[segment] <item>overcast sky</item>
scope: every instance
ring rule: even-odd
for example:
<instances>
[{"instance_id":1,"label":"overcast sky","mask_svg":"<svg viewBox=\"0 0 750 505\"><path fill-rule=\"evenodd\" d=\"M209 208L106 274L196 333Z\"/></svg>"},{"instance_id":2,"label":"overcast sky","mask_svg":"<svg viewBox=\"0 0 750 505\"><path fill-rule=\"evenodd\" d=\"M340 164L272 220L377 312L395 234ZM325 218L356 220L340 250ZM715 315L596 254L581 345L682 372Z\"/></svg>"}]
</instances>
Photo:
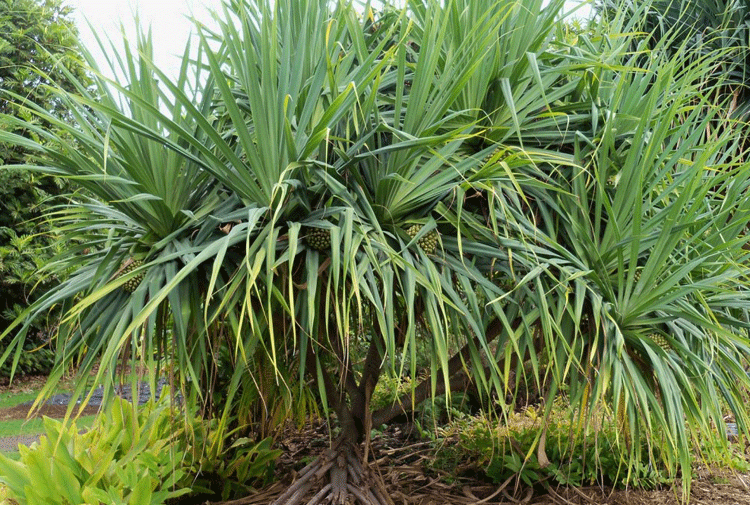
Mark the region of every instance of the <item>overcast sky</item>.
<instances>
[{"instance_id":1,"label":"overcast sky","mask_svg":"<svg viewBox=\"0 0 750 505\"><path fill-rule=\"evenodd\" d=\"M135 34L135 16L137 12L144 27L151 26L154 43L154 60L164 70L173 69L175 74L178 63L177 55L181 55L190 34L193 28L188 16L193 15L202 20L209 20L208 8L218 10L222 0L66 0L66 4L75 8L74 18L79 30L82 43L93 53L103 70L107 68L99 50L93 30L103 39L110 39L115 42L122 41L121 28L131 40Z\"/></svg>"},{"instance_id":2,"label":"overcast sky","mask_svg":"<svg viewBox=\"0 0 750 505\"><path fill-rule=\"evenodd\" d=\"M135 32L134 16L138 11L142 25L151 26L154 40L154 60L164 72L177 74L178 60L176 55L181 55L192 29L192 25L188 18L191 14L210 26L210 17L207 10L220 10L221 0L67 0L67 4L75 8L74 18L79 28L82 42L95 56L105 71L106 66L101 58L95 38L88 24L104 38L120 41L120 25L123 25L127 35L132 38ZM569 0L565 2L571 7L582 0Z\"/></svg>"}]
</instances>

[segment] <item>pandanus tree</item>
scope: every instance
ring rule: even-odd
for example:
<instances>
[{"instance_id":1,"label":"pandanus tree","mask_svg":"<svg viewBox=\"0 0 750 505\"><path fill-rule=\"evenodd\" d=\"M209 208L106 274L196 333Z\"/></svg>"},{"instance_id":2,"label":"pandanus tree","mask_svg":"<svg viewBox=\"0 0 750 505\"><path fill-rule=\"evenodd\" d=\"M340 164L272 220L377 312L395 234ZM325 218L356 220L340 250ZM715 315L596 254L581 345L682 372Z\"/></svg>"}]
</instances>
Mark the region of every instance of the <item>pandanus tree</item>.
<instances>
[{"instance_id":1,"label":"pandanus tree","mask_svg":"<svg viewBox=\"0 0 750 505\"><path fill-rule=\"evenodd\" d=\"M343 503L350 492L362 503L387 503L387 494L368 477L355 450L373 425L379 425L431 395L468 385L472 370L483 380L483 391L503 390L495 361L481 358L492 353L489 342L502 333L511 334L514 324L499 303L485 308L482 302L507 294L500 277L510 278L507 246L489 223L473 224L482 231L463 230L461 216L470 192L486 202L477 207L490 209L489 199L474 188L479 184L511 184L512 176L500 160L493 140L483 137L494 117L515 116L516 124L504 125L504 136L514 135L540 107L509 111L501 103L527 87L543 86L546 75L535 82L526 54L530 47L538 51L549 37L555 9L507 3L437 5L413 3L408 10L387 9L360 17L341 5L332 15L323 4L298 20L289 5L281 4L254 17L242 15L221 25L225 60L207 56L213 74L230 67L231 78L217 84L221 113L242 160L259 165L255 176L270 178L272 218L241 219L231 230L245 242L245 254L226 279L212 278L207 296L220 298L216 318L234 322L233 335L248 334L242 346L251 350L262 341L270 351L273 365L283 357L276 350L292 348L301 373L315 377L320 396L335 414L342 431L331 450L306 468L299 479L276 503L298 503L323 475L331 475L314 500L328 499ZM382 373L416 375L417 340L426 334L432 358L429 377L397 405L373 413L368 403ZM508 40L498 38L498 31L524 17L547 19L535 36L508 29ZM311 53L313 61L291 61L299 70L278 73L276 60ZM502 80L506 99L496 97L490 117L483 110L489 91ZM281 48L254 46L248 58L247 43L268 38L280 40ZM521 250L517 260L520 269L530 270L535 259ZM363 364L355 365L351 348L365 347ZM310 26L328 27L309 41ZM272 155L271 169L263 164Z\"/></svg>"},{"instance_id":2,"label":"pandanus tree","mask_svg":"<svg viewBox=\"0 0 750 505\"><path fill-rule=\"evenodd\" d=\"M721 81L722 85L713 87L713 92L719 96L714 101L723 101L727 112L746 121L748 110L748 85L747 66L750 61L750 51L748 53L750 8L746 2L739 0L693 0L634 2L625 3L609 0L599 0L592 5L604 17L616 16L617 11L624 9L628 11L634 27L642 28L651 34L652 43L661 45L663 50L673 53L680 51L694 55L704 56L710 53L722 52L723 57L716 61L712 67L706 69L707 74Z\"/></svg>"},{"instance_id":3,"label":"pandanus tree","mask_svg":"<svg viewBox=\"0 0 750 505\"><path fill-rule=\"evenodd\" d=\"M433 396L472 386L488 409L525 382L544 389L547 398L566 393L579 416L608 405L628 424L622 442L640 459L640 436L665 446L660 453L671 468L689 472L690 436L722 424L721 406L728 405L746 430L740 399L748 378L740 377L747 306L742 274L747 171L736 155L732 128L707 133L714 109L700 97L702 71L714 63L710 56L695 61L673 56L632 54L629 35L609 38L602 32L570 42L556 20L563 1L418 1L356 9L347 2L230 0L216 17L218 30L201 29L198 55L187 51L179 78L173 81L150 62L150 40L141 37L137 51L117 60L124 85L98 76L96 99L82 85L78 96L55 90L76 119L50 131L12 117L47 143L0 132L1 139L40 152L47 164L28 168L74 179L84 190L54 215L69 246L48 268L74 271L61 286L38 301L6 333L19 353L30 321L59 303L66 313L58 329L58 362L49 387L73 364L84 378L99 364L95 379L111 388L118 359L145 360L153 382L164 362L185 394L209 405L218 375L225 374L224 395L213 407L225 422L273 382L300 391L310 377L325 409L335 415L340 434L275 503L390 503L358 451L371 429ZM427 377L391 406L373 412L369 402L382 374ZM33 114L53 122L45 110L6 93ZM427 370L417 370L418 346L430 349Z\"/></svg>"},{"instance_id":4,"label":"pandanus tree","mask_svg":"<svg viewBox=\"0 0 750 505\"><path fill-rule=\"evenodd\" d=\"M513 104L528 88L540 93L558 77L545 75L531 55L543 52L560 2L548 8L514 2L413 3L409 9L355 10L349 3L311 2L228 2L216 33L203 32L198 67L190 66L187 54L180 78L174 83L150 63L150 41L141 38L137 52L116 60L126 85L97 77L97 99L81 86L80 97L55 90L75 116L75 124L56 123L66 135L27 125L48 144L6 135L7 139L43 154L48 164L30 169L72 178L85 190L55 215L70 247L48 269L75 270L67 282L28 309L26 322L19 321L13 342L19 350L29 323L56 304L63 304L66 314L58 329L59 359L49 387L74 361L82 378L99 362L96 380L111 387L118 358L146 359L154 381L158 368L153 357L168 357L183 385L209 389L220 351L229 349L234 370L224 404L228 413L246 390L248 365L260 349L266 356L262 365L279 371L294 359L301 381L308 374L316 379L321 398L334 412L343 431L335 452L346 464L332 468L329 492L340 501L349 493L346 465L357 465L353 450L374 422L381 423L431 394L468 384L470 370L478 371L484 391L504 389L488 343L502 333L512 335L519 324L496 303L486 308L482 303L508 293L499 278L511 277L507 247L491 215L476 219L464 231L462 213L493 212L488 192L496 184L513 186L513 173L496 152L494 122L500 138L517 137L542 109L542 101ZM430 377L404 405L372 414L367 403L382 371L405 372L396 364L409 361L409 372L416 377L417 329L433 351ZM355 366L349 352L355 342L369 345L363 367ZM353 491L362 501L385 502L380 489ZM305 479L279 501L293 503L312 482ZM519 250L515 268L531 271L535 258ZM46 118L47 111L9 95L33 114ZM533 37L513 25L531 26L541 18ZM321 468L334 462L324 457L316 463ZM472 198L478 202L472 210L464 203ZM365 482L359 466L353 477Z\"/></svg>"},{"instance_id":5,"label":"pandanus tree","mask_svg":"<svg viewBox=\"0 0 750 505\"><path fill-rule=\"evenodd\" d=\"M526 187L525 195L534 201L533 219L518 217L517 222L525 221L520 232L538 245L539 256L556 271L553 276L539 276L537 289L548 293L548 303L540 309L539 321L545 331L542 357L558 384L566 384L570 400L584 417L603 402L611 405L632 463L657 454L672 474L689 476L692 457L712 439L725 444L724 420L730 412L741 428L746 430L747 414L740 401L748 385L746 366L747 347L746 246L748 169L743 145L744 125L728 118L731 97L719 98L725 82L711 71L724 62L725 51L710 49L714 41L709 41L696 52L686 50L696 41L684 39L681 29L667 30L654 36L624 11L581 35L574 53L596 55L608 64L586 69L590 73L576 98L595 107L590 126L577 129L572 145L560 146L571 156L564 162L542 167L548 187L541 191ZM639 33L617 41L617 33ZM639 6L648 11L649 1Z\"/></svg>"}]
</instances>

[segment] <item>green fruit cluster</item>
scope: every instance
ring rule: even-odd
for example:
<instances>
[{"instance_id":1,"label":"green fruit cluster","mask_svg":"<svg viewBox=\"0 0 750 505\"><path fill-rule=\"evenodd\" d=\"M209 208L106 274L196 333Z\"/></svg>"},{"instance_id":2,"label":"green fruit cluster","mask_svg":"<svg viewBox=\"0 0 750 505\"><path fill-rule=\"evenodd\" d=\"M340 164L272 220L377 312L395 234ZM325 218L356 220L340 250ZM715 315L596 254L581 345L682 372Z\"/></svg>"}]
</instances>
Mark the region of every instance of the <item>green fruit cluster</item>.
<instances>
[{"instance_id":1,"label":"green fruit cluster","mask_svg":"<svg viewBox=\"0 0 750 505\"><path fill-rule=\"evenodd\" d=\"M663 335L657 333L653 333L648 336L654 341L654 343L660 347L666 352L670 351L671 347L666 339Z\"/></svg>"},{"instance_id":2,"label":"green fruit cluster","mask_svg":"<svg viewBox=\"0 0 750 505\"><path fill-rule=\"evenodd\" d=\"M145 263L141 260L130 258L124 262L119 273L118 277L121 277L130 273L144 264ZM130 279L123 285L123 289L129 293L133 293L141 283L145 275L144 271L139 273L139 274Z\"/></svg>"},{"instance_id":3,"label":"green fruit cluster","mask_svg":"<svg viewBox=\"0 0 750 505\"><path fill-rule=\"evenodd\" d=\"M319 251L329 250L331 245L330 231L325 229L317 228L311 228L306 237L306 241L308 246Z\"/></svg>"},{"instance_id":4,"label":"green fruit cluster","mask_svg":"<svg viewBox=\"0 0 750 505\"><path fill-rule=\"evenodd\" d=\"M432 230L416 242L426 254L433 254L436 250L438 245L439 235L436 230ZM419 232L422 228L422 226L416 224L409 227L406 231L409 236L413 239Z\"/></svg>"},{"instance_id":5,"label":"green fruit cluster","mask_svg":"<svg viewBox=\"0 0 750 505\"><path fill-rule=\"evenodd\" d=\"M501 151L502 147L498 147L491 152L485 157L483 161L483 165L487 165L492 158L494 156Z\"/></svg>"}]
</instances>

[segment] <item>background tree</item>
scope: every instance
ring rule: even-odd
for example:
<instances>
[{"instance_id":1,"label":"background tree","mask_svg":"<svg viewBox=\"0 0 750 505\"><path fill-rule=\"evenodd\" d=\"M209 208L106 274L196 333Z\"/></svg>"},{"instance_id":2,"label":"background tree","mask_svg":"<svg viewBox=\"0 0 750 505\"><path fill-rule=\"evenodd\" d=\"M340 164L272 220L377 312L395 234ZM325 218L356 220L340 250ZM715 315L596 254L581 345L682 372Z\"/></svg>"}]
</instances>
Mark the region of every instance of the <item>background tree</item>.
<instances>
[{"instance_id":1,"label":"background tree","mask_svg":"<svg viewBox=\"0 0 750 505\"><path fill-rule=\"evenodd\" d=\"M49 88L53 85L70 92L75 89L73 81L88 84L78 44L78 34L70 15L71 9L58 0L1 0L0 5L0 89L17 94L23 99L43 107L56 117L70 119L67 109ZM20 311L59 280L54 277L39 275L40 267L60 249L45 216L53 204L53 197L70 191L69 184L61 179L21 170L0 168L0 327L4 330ZM21 147L0 142L0 166L34 162L32 153ZM29 349L39 347L49 338L47 328L56 324L55 315L51 314L48 319L38 321L34 328L35 337L28 342ZM43 371L51 365L51 358L41 351L25 357L21 371ZM32 120L15 101L1 100L0 107L1 114L20 115ZM28 130L2 122L1 129L26 136L33 136ZM41 125L50 126L42 120Z\"/></svg>"}]
</instances>

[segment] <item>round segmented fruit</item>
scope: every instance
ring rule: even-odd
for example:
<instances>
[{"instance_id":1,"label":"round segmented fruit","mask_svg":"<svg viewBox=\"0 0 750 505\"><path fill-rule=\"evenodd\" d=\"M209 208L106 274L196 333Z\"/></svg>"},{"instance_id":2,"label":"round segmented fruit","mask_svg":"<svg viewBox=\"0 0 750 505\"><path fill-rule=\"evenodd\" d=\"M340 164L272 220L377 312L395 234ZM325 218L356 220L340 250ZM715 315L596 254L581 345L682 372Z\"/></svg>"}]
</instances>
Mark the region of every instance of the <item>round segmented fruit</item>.
<instances>
[{"instance_id":1,"label":"round segmented fruit","mask_svg":"<svg viewBox=\"0 0 750 505\"><path fill-rule=\"evenodd\" d=\"M329 230L318 228L311 228L306 237L306 243L312 248L321 251L330 249L331 243L330 233Z\"/></svg>"},{"instance_id":2,"label":"round segmented fruit","mask_svg":"<svg viewBox=\"0 0 750 505\"><path fill-rule=\"evenodd\" d=\"M502 147L498 147L492 151L484 158L483 163L485 165L497 154L501 151Z\"/></svg>"},{"instance_id":3,"label":"round segmented fruit","mask_svg":"<svg viewBox=\"0 0 750 505\"><path fill-rule=\"evenodd\" d=\"M121 277L130 273L144 264L142 260L130 258L124 262L119 273L118 277ZM146 273L142 271L123 284L123 289L129 293L133 293L141 283Z\"/></svg>"},{"instance_id":4,"label":"round segmented fruit","mask_svg":"<svg viewBox=\"0 0 750 505\"><path fill-rule=\"evenodd\" d=\"M418 244L426 254L433 254L437 248L439 239L439 235L436 230L432 230L417 241ZM411 225L406 231L407 233L412 239L417 236L422 227L421 225Z\"/></svg>"},{"instance_id":5,"label":"round segmented fruit","mask_svg":"<svg viewBox=\"0 0 750 505\"><path fill-rule=\"evenodd\" d=\"M666 352L671 351L671 347L666 339L663 335L657 333L653 333L648 336L653 340L655 344L662 348Z\"/></svg>"}]
</instances>

